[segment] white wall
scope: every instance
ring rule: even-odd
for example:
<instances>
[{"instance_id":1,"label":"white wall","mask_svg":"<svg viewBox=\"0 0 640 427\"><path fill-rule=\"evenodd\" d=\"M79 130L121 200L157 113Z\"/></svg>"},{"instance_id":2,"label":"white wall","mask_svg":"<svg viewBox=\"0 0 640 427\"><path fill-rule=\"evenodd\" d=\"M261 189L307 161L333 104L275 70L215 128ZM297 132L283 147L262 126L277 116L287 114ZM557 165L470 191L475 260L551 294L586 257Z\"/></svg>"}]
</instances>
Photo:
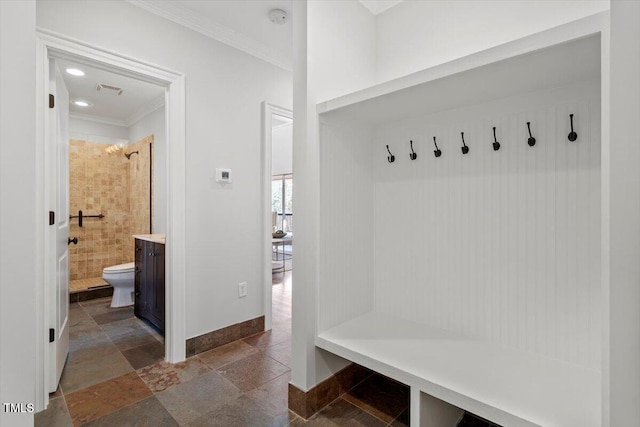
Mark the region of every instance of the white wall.
<instances>
[{"instance_id":1,"label":"white wall","mask_svg":"<svg viewBox=\"0 0 640 427\"><path fill-rule=\"evenodd\" d=\"M372 126L359 125L357 121L338 115L327 114L320 119L320 167L321 173L320 196L320 228L322 237L320 241L319 280L320 285L317 294L319 309L317 331L321 332L374 309L374 231L372 210L374 205L374 151L371 146L374 135Z\"/></svg>"},{"instance_id":2,"label":"white wall","mask_svg":"<svg viewBox=\"0 0 640 427\"><path fill-rule=\"evenodd\" d=\"M377 81L381 82L402 76L550 28L609 9L609 0L558 0L550 1L528 0L483 0L413 0L403 2L378 15L376 19L377 54Z\"/></svg>"},{"instance_id":3,"label":"white wall","mask_svg":"<svg viewBox=\"0 0 640 427\"><path fill-rule=\"evenodd\" d=\"M303 390L307 390L326 378L333 372L345 366L346 362L315 348L314 341L316 330L316 297L318 270L318 240L319 204L318 181L319 174L316 103L372 85L375 81L375 19L357 0L341 1L314 0L293 2L294 93L293 166L295 178L294 195L296 218L296 276L294 280L292 315L292 384Z\"/></svg>"},{"instance_id":4,"label":"white wall","mask_svg":"<svg viewBox=\"0 0 640 427\"><path fill-rule=\"evenodd\" d=\"M609 192L610 199L605 199L603 214L610 225L609 234L603 233L603 241L609 237L610 251L602 252L609 264L602 279L608 286L610 302L605 318L609 333L609 341L605 343L605 366L611 369L604 373L603 410L603 427L612 427L638 424L640 417L640 328L640 225L640 147L638 135L638 119L640 115L640 2L612 0L611 9L611 64L609 81L611 92L610 129L610 158L602 165L610 170L610 182L604 184L603 193Z\"/></svg>"},{"instance_id":5,"label":"white wall","mask_svg":"<svg viewBox=\"0 0 640 427\"><path fill-rule=\"evenodd\" d=\"M37 25L43 28L132 57L184 73L186 77L186 282L186 336L192 337L265 314L262 300L260 219L261 169L260 152L261 102L265 100L289 108L292 104L292 82L290 73L125 2L117 1L37 1ZM223 188L214 184L215 167L231 168L234 176L233 184ZM241 300L237 295L237 283L247 281L249 295Z\"/></svg>"},{"instance_id":6,"label":"white wall","mask_svg":"<svg viewBox=\"0 0 640 427\"><path fill-rule=\"evenodd\" d=\"M76 139L96 142L113 144L122 143L129 143L129 129L125 126L120 126L111 124L103 123L76 117L70 117L69 122L69 135L70 139Z\"/></svg>"},{"instance_id":7,"label":"white wall","mask_svg":"<svg viewBox=\"0 0 640 427\"><path fill-rule=\"evenodd\" d=\"M167 190L166 143L166 120L165 113L166 111L164 106L148 114L128 128L128 138L130 143L134 143L147 136L154 134L154 141L152 145L152 169L153 181L152 194L153 204L152 208L153 228L153 232L165 234L167 230L167 220L165 207L167 202Z\"/></svg>"},{"instance_id":8,"label":"white wall","mask_svg":"<svg viewBox=\"0 0 640 427\"><path fill-rule=\"evenodd\" d=\"M356 0L310 0L308 4L309 60L310 67L308 71L312 85L309 89L313 92L316 102L320 102L361 89L368 87L375 83L376 53L376 35L375 20L368 10Z\"/></svg>"},{"instance_id":9,"label":"white wall","mask_svg":"<svg viewBox=\"0 0 640 427\"><path fill-rule=\"evenodd\" d=\"M405 120L379 127L375 136L373 227L375 246L373 257L375 310L423 324L597 370L601 369L601 317L602 293L600 275L600 79L507 98ZM569 117L573 113L578 142L568 142ZM397 159L394 164L387 163L385 145L390 143ZM412 162L406 154L411 139L419 158ZM529 148L526 121L530 121L536 145ZM492 126L496 126L501 149L494 152ZM461 130L471 151L463 156L461 152ZM433 135L443 153L439 159L433 155Z\"/></svg>"},{"instance_id":10,"label":"white wall","mask_svg":"<svg viewBox=\"0 0 640 427\"><path fill-rule=\"evenodd\" d=\"M166 137L166 117L165 119L166 110L164 106L163 106L151 112L143 117L127 129L127 137L132 144L152 134L154 135L154 144L157 137L160 141L161 145L157 148L164 150Z\"/></svg>"},{"instance_id":11,"label":"white wall","mask_svg":"<svg viewBox=\"0 0 640 427\"><path fill-rule=\"evenodd\" d=\"M293 124L287 124L272 128L272 175L287 174L292 173L293 169Z\"/></svg>"},{"instance_id":12,"label":"white wall","mask_svg":"<svg viewBox=\"0 0 640 427\"><path fill-rule=\"evenodd\" d=\"M35 100L35 1L0 1L0 135L0 264L0 403L35 404L36 362L36 344L35 340L36 322L42 321L42 313L37 314L35 302L36 281L42 277L42 260L35 257L37 240L41 240L40 232L43 228L45 219L41 212L37 212L36 199L36 180L43 175L36 169L37 159L42 159L42 154L36 151ZM33 415L29 413L7 413L3 405L0 409L0 426L33 426Z\"/></svg>"}]
</instances>

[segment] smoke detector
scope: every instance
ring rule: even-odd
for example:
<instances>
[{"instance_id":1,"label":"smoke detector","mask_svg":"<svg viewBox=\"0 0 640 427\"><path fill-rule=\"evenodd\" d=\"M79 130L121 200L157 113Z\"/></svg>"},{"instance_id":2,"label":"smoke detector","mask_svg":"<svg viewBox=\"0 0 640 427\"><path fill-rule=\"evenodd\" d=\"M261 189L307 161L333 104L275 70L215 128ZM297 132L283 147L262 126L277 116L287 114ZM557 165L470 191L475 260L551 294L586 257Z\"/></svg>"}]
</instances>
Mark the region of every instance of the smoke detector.
<instances>
[{"instance_id":1,"label":"smoke detector","mask_svg":"<svg viewBox=\"0 0 640 427\"><path fill-rule=\"evenodd\" d=\"M110 85L104 84L97 84L97 91L117 96L121 95L123 93L123 89L121 88Z\"/></svg>"},{"instance_id":2,"label":"smoke detector","mask_svg":"<svg viewBox=\"0 0 640 427\"><path fill-rule=\"evenodd\" d=\"M273 23L281 25L286 23L288 19L288 14L286 11L279 9L274 9L269 12L269 17L270 19Z\"/></svg>"}]
</instances>

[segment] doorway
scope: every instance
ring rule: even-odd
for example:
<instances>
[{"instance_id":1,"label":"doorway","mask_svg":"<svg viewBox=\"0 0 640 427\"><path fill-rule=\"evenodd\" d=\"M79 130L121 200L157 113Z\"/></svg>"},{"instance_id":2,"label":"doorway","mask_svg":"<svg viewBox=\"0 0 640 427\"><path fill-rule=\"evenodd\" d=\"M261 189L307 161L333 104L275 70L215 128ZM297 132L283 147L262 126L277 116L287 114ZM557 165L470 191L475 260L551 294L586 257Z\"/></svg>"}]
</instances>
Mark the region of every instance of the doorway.
<instances>
[{"instance_id":1,"label":"doorway","mask_svg":"<svg viewBox=\"0 0 640 427\"><path fill-rule=\"evenodd\" d=\"M60 189L47 184L53 166L51 153L55 148L54 141L47 131L49 127L49 96L51 89L49 60L66 60L125 76L153 84L161 88L166 108L164 116L165 123L164 128L167 143L164 149L155 152L163 154L166 160L167 176L163 183L166 187L166 200L157 209L166 219L166 308L165 357L167 361L175 363L185 359L185 332L184 293L185 271L185 196L185 88L184 75L77 42L44 32L38 32L37 91L42 102L37 103L38 143L41 153L38 162L43 178L38 187L38 207L43 213L54 212L50 200L55 200ZM55 241L61 237L52 232L52 228L47 222L42 231L42 238L36 243L44 274L40 277L37 303L38 311L37 356L36 411L45 409L49 398L48 392L51 387L51 361L56 352L56 342L51 343L48 338L57 309L56 300L61 300L55 290L56 263L52 261L52 250L55 246Z\"/></svg>"},{"instance_id":2,"label":"doorway","mask_svg":"<svg viewBox=\"0 0 640 427\"><path fill-rule=\"evenodd\" d=\"M293 131L293 119L276 113L271 113L271 199L272 221L272 273L276 280L282 279L281 274L292 271L293 263L293 237L294 227L293 204Z\"/></svg>"},{"instance_id":3,"label":"doorway","mask_svg":"<svg viewBox=\"0 0 640 427\"><path fill-rule=\"evenodd\" d=\"M57 59L51 61L69 94L68 144L69 194L68 204L70 241L68 259L69 293L69 355L60 378L60 388L65 394L77 392L128 372L142 368L164 359L164 332L136 312L142 305L139 291L134 298L134 235L166 234L166 223L152 219L165 217L154 212L167 196L154 183L167 175L162 156L153 156L154 149L161 154L165 146L164 87L67 59ZM49 391L54 392L55 381Z\"/></svg>"},{"instance_id":4,"label":"doorway","mask_svg":"<svg viewBox=\"0 0 640 427\"><path fill-rule=\"evenodd\" d=\"M163 185L158 185L166 176L163 152L166 143L165 124L164 87L69 60L59 59L55 61L69 94L69 210L70 216L69 233L73 243L69 247L69 284L71 303L80 302L113 295L113 284L105 282L103 271L133 262L134 244L131 235L161 233L166 233L165 216L157 214L167 196ZM127 305L132 294L120 291L123 300L116 305Z\"/></svg>"},{"instance_id":5,"label":"doorway","mask_svg":"<svg viewBox=\"0 0 640 427\"><path fill-rule=\"evenodd\" d=\"M263 128L263 231L263 267L265 306L265 330L271 329L273 324L274 286L277 291L277 306L281 307L283 303L290 307L293 266L293 240L294 228L293 203L292 136L293 114L290 110L264 102L262 106Z\"/></svg>"}]
</instances>

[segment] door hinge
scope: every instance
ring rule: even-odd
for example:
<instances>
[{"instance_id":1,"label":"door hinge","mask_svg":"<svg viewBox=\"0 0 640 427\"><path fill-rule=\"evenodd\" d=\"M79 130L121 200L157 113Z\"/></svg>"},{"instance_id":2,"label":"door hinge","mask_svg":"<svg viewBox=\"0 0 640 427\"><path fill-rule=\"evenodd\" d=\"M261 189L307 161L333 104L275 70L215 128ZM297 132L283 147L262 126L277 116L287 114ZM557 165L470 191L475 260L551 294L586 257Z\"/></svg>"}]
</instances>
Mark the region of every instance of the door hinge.
<instances>
[{"instance_id":1,"label":"door hinge","mask_svg":"<svg viewBox=\"0 0 640 427\"><path fill-rule=\"evenodd\" d=\"M55 329L51 328L49 330L49 342L51 343L55 341Z\"/></svg>"},{"instance_id":2,"label":"door hinge","mask_svg":"<svg viewBox=\"0 0 640 427\"><path fill-rule=\"evenodd\" d=\"M49 225L54 225L55 223L55 212L53 211L49 211Z\"/></svg>"},{"instance_id":3,"label":"door hinge","mask_svg":"<svg viewBox=\"0 0 640 427\"><path fill-rule=\"evenodd\" d=\"M55 98L53 94L49 94L49 108L54 108L55 104Z\"/></svg>"}]
</instances>

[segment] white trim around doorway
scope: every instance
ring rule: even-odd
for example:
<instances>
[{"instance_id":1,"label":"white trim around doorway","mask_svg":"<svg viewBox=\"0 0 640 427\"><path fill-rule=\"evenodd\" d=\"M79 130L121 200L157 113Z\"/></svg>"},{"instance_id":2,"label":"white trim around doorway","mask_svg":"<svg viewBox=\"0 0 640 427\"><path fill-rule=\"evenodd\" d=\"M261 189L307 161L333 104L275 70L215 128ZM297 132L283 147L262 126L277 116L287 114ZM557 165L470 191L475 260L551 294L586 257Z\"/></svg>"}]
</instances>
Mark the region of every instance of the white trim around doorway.
<instances>
[{"instance_id":1,"label":"white trim around doorway","mask_svg":"<svg viewBox=\"0 0 640 427\"><path fill-rule=\"evenodd\" d=\"M35 402L36 412L45 409L48 402L48 341L49 297L47 252L49 245L46 221L49 191L45 181L47 164L45 155L50 145L47 123L49 57L70 59L117 73L156 84L165 88L167 151L167 200L166 261L165 358L168 362L175 363L184 360L186 351L185 304L186 259L185 238L186 225L185 206L186 180L185 157L185 78L184 74L128 57L38 28L37 37L36 81L36 108L37 180L36 195L37 211L41 213L36 219L36 262L37 266L36 281L36 398Z\"/></svg>"}]
</instances>

